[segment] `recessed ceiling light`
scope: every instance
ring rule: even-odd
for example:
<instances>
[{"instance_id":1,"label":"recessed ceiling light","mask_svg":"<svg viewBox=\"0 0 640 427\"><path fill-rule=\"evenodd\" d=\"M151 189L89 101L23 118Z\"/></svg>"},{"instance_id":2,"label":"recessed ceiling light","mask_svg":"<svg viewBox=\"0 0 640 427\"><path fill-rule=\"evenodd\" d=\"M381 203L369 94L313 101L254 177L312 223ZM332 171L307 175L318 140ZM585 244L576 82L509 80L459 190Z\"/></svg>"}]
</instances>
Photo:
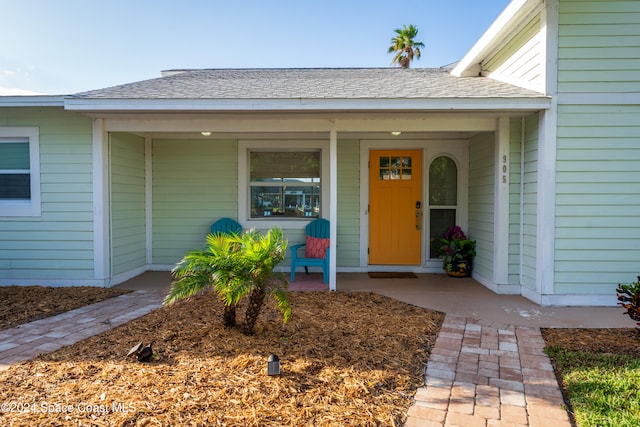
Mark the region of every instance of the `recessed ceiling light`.
<instances>
[{"instance_id":1,"label":"recessed ceiling light","mask_svg":"<svg viewBox=\"0 0 640 427\"><path fill-rule=\"evenodd\" d=\"M210 136L211 134L211 132L209 131L203 131L202 130L201 135L206 136Z\"/></svg>"}]
</instances>

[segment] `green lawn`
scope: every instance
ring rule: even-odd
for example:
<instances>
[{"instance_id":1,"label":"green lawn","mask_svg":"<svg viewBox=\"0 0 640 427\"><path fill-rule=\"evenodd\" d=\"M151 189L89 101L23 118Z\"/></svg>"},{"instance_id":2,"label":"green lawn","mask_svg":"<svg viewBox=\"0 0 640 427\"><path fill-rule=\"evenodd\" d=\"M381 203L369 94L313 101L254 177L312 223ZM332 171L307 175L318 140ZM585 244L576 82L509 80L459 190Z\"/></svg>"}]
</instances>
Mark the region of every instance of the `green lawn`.
<instances>
[{"instance_id":1,"label":"green lawn","mask_svg":"<svg viewBox=\"0 0 640 427\"><path fill-rule=\"evenodd\" d=\"M554 346L546 351L553 360L562 377L563 385L567 391L577 425L581 427L601 426L622 427L640 427L640 357L609 354L596 354L587 352L569 351Z\"/></svg>"}]
</instances>

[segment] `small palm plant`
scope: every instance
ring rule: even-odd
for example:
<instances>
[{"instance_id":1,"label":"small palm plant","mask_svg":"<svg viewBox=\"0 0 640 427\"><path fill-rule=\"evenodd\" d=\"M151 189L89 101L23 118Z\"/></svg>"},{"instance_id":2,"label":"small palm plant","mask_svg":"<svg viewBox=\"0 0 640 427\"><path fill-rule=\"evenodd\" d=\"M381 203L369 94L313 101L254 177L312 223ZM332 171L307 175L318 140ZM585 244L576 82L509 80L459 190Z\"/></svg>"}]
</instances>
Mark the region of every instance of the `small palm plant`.
<instances>
[{"instance_id":1,"label":"small palm plant","mask_svg":"<svg viewBox=\"0 0 640 427\"><path fill-rule=\"evenodd\" d=\"M253 336L255 326L266 296L271 296L276 300L277 306L283 315L283 322L287 321L292 313L286 289L288 284L285 274L272 271L285 257L287 242L280 228L273 228L264 235L253 229L240 234L230 234L218 233L208 235L206 249L188 252L172 271L175 279L163 303L170 304L181 299L190 297L212 287L224 304L223 324L228 328L236 325L236 306L243 298L248 297L249 301L245 314L245 333Z\"/></svg>"}]
</instances>

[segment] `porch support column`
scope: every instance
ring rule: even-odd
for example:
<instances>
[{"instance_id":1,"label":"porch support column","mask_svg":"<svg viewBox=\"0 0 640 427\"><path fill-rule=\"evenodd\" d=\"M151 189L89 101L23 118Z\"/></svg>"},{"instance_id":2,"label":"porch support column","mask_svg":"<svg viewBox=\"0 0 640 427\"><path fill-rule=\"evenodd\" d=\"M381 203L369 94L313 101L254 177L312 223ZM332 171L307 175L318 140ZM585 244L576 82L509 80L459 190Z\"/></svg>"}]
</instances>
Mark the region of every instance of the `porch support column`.
<instances>
[{"instance_id":1,"label":"porch support column","mask_svg":"<svg viewBox=\"0 0 640 427\"><path fill-rule=\"evenodd\" d=\"M337 156L337 132L334 127L330 132L329 160L330 178L329 186L330 190L329 210L330 230L330 259L329 282L329 288L332 292L336 290L336 262L337 258L336 254L337 242Z\"/></svg>"},{"instance_id":2,"label":"porch support column","mask_svg":"<svg viewBox=\"0 0 640 427\"><path fill-rule=\"evenodd\" d=\"M110 239L109 178L109 145L103 119L94 119L92 129L92 152L93 164L92 168L93 180L93 238L94 258L93 262L94 278L98 285L108 287L111 283Z\"/></svg>"},{"instance_id":3,"label":"porch support column","mask_svg":"<svg viewBox=\"0 0 640 427\"><path fill-rule=\"evenodd\" d=\"M145 206L146 244L145 242L146 250L146 259L147 269L153 262L153 257L152 248L153 226L152 221L153 217L152 204L152 187L153 189L152 180L152 139L148 137L145 140Z\"/></svg>"},{"instance_id":4,"label":"porch support column","mask_svg":"<svg viewBox=\"0 0 640 427\"><path fill-rule=\"evenodd\" d=\"M509 248L509 166L510 122L508 117L502 117L497 120L496 150L495 151L497 157L496 161L497 167L496 175L494 209L494 252L493 256L494 262L494 281L498 289L503 285L508 284Z\"/></svg>"}]
</instances>

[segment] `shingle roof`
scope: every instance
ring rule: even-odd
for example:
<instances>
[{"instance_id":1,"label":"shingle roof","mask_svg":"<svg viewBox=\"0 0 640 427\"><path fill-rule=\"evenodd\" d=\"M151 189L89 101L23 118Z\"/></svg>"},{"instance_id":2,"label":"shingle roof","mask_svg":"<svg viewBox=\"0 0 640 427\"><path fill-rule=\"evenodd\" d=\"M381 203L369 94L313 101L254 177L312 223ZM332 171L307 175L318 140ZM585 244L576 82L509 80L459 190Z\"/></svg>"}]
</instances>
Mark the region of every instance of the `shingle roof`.
<instances>
[{"instance_id":1,"label":"shingle roof","mask_svg":"<svg viewBox=\"0 0 640 427\"><path fill-rule=\"evenodd\" d=\"M364 68L322 69L211 69L170 71L163 77L102 89L80 93L70 97L78 99L216 99L224 100L243 99L316 99L320 100L343 99L389 99L488 98L543 98L543 94L483 77L454 77L447 70L437 69Z\"/></svg>"}]
</instances>

